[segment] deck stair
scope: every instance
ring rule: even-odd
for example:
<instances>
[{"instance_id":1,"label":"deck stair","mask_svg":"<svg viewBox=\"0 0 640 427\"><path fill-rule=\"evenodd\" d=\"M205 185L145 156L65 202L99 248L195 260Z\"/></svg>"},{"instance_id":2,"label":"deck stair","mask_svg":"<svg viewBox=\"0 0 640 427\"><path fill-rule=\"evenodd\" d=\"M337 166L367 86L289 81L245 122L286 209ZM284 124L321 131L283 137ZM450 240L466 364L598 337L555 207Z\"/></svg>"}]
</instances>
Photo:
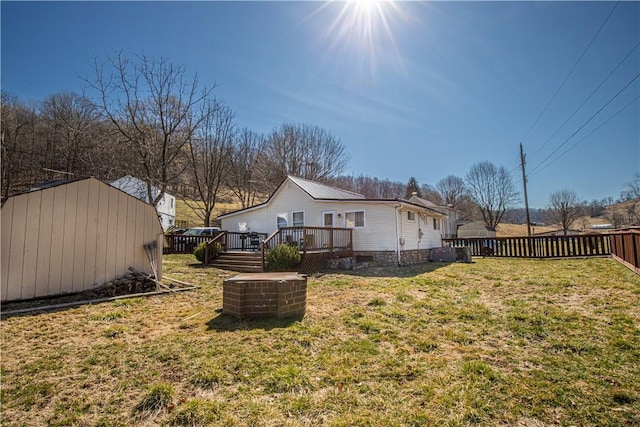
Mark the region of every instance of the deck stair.
<instances>
[{"instance_id":1,"label":"deck stair","mask_svg":"<svg viewBox=\"0 0 640 427\"><path fill-rule=\"evenodd\" d=\"M221 253L220 255L213 260L209 262L209 265L222 269L240 272L262 272L262 257L261 252L226 251Z\"/></svg>"}]
</instances>

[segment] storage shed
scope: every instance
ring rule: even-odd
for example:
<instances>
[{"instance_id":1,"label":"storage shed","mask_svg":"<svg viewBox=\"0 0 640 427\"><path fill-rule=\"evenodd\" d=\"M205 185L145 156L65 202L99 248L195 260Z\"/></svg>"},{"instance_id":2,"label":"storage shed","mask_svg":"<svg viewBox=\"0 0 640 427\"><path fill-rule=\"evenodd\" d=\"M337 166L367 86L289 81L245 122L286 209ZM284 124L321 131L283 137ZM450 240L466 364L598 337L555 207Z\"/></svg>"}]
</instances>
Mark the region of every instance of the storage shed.
<instances>
[{"instance_id":1,"label":"storage shed","mask_svg":"<svg viewBox=\"0 0 640 427\"><path fill-rule=\"evenodd\" d=\"M477 238L496 237L496 231L495 227L491 227L479 222L473 222L462 225L458 229L457 234L458 238Z\"/></svg>"},{"instance_id":2,"label":"storage shed","mask_svg":"<svg viewBox=\"0 0 640 427\"><path fill-rule=\"evenodd\" d=\"M27 192L10 197L3 203L1 211L1 253L0 286L2 302L81 292L92 289L126 274L130 266L148 274L153 274L149 258L156 261L158 279L161 279L163 232L155 208L93 177L44 185ZM150 245L152 251L145 251L144 245Z\"/></svg>"}]
</instances>

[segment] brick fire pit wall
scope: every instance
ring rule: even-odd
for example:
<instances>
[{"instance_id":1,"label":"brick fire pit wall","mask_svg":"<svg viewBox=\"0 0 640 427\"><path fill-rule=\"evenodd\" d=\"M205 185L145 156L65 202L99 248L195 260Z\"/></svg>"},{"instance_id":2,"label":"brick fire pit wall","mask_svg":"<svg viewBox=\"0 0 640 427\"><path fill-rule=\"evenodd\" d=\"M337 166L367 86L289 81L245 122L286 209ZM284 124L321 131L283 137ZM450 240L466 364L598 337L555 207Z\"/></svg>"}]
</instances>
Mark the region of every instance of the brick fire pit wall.
<instances>
[{"instance_id":1,"label":"brick fire pit wall","mask_svg":"<svg viewBox=\"0 0 640 427\"><path fill-rule=\"evenodd\" d=\"M306 310L307 277L297 273L286 272L282 273L264 273L242 274L223 281L223 313L242 319L302 317Z\"/></svg>"}]
</instances>

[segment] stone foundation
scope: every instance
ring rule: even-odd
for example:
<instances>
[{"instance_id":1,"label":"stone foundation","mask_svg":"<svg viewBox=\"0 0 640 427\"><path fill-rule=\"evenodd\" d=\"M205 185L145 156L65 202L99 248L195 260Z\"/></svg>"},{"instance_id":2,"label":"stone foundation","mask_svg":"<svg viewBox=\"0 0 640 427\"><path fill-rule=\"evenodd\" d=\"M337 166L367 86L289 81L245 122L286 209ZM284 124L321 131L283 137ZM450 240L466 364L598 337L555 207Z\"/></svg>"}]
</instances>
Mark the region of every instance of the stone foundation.
<instances>
[{"instance_id":1,"label":"stone foundation","mask_svg":"<svg viewBox=\"0 0 640 427\"><path fill-rule=\"evenodd\" d=\"M306 305L307 277L295 273L257 273L253 274L241 274L235 277L223 281L223 313L231 315L241 319L302 317L305 313Z\"/></svg>"},{"instance_id":2,"label":"stone foundation","mask_svg":"<svg viewBox=\"0 0 640 427\"><path fill-rule=\"evenodd\" d=\"M430 260L431 249L418 249L416 250L409 250L401 251L401 265L410 265L421 264L429 262Z\"/></svg>"}]
</instances>

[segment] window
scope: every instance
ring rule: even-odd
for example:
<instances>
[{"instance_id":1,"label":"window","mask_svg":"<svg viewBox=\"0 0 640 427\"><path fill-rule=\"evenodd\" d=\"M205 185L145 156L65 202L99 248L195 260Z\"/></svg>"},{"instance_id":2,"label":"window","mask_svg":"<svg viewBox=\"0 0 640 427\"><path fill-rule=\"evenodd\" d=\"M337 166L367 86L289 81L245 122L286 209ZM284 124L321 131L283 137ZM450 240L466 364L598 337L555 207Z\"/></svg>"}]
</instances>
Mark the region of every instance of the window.
<instances>
[{"instance_id":1,"label":"window","mask_svg":"<svg viewBox=\"0 0 640 427\"><path fill-rule=\"evenodd\" d=\"M438 220L435 218L433 218L433 224L434 230L439 230L440 228L440 224L439 220Z\"/></svg>"},{"instance_id":2,"label":"window","mask_svg":"<svg viewBox=\"0 0 640 427\"><path fill-rule=\"evenodd\" d=\"M292 215L293 226L296 227L304 226L304 213L305 212L302 211L298 212L293 212Z\"/></svg>"},{"instance_id":3,"label":"window","mask_svg":"<svg viewBox=\"0 0 640 427\"><path fill-rule=\"evenodd\" d=\"M277 217L277 228L287 227L288 225L287 214L285 213L283 214L278 214Z\"/></svg>"},{"instance_id":4,"label":"window","mask_svg":"<svg viewBox=\"0 0 640 427\"><path fill-rule=\"evenodd\" d=\"M365 220L364 211L356 211L352 212L345 212L345 226L348 228L357 228L365 226Z\"/></svg>"},{"instance_id":5,"label":"window","mask_svg":"<svg viewBox=\"0 0 640 427\"><path fill-rule=\"evenodd\" d=\"M409 211L407 213L407 219L410 221L415 221L415 212Z\"/></svg>"},{"instance_id":6,"label":"window","mask_svg":"<svg viewBox=\"0 0 640 427\"><path fill-rule=\"evenodd\" d=\"M334 227L334 212L323 212L323 226L326 227Z\"/></svg>"}]
</instances>

